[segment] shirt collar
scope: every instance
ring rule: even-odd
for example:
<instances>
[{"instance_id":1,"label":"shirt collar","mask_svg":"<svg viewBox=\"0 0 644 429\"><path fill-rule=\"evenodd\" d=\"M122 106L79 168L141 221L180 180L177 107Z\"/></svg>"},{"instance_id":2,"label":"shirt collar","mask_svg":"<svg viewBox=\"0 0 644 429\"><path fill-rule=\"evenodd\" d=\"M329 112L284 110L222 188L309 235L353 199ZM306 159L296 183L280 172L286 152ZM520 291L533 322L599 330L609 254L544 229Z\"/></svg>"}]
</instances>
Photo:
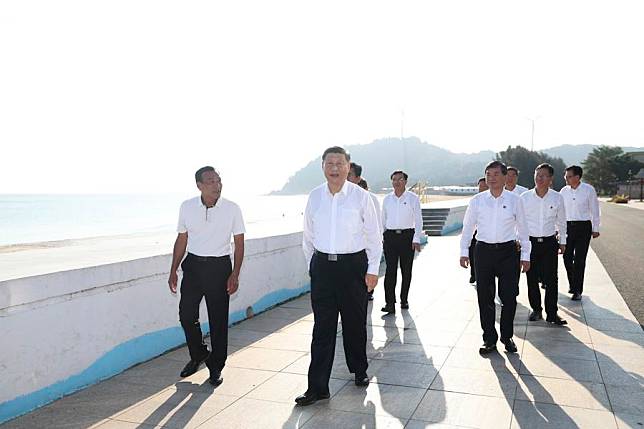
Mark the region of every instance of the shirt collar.
<instances>
[{"instance_id":1,"label":"shirt collar","mask_svg":"<svg viewBox=\"0 0 644 429\"><path fill-rule=\"evenodd\" d=\"M351 183L347 180L346 179L339 193L344 195L345 196L348 194L349 190L349 183ZM329 186L327 181L325 185L325 190L328 195L332 197L333 197L333 195L330 191Z\"/></svg>"}]
</instances>

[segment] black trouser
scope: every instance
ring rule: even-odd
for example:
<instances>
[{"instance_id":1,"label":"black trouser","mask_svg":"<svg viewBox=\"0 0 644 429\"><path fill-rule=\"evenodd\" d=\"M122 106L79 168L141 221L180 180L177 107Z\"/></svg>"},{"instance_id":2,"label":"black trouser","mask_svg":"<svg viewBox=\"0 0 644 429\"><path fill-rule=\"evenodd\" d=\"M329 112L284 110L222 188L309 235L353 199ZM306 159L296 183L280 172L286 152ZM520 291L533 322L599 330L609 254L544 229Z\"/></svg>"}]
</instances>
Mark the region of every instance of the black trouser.
<instances>
[{"instance_id":1,"label":"black trouser","mask_svg":"<svg viewBox=\"0 0 644 429\"><path fill-rule=\"evenodd\" d=\"M368 366L366 352L367 333L366 328L367 302L367 290L365 280L368 264L366 252L364 251L347 255L337 255L337 261L330 261L328 255L315 251L310 264L311 288L311 301L314 317L313 339L311 345L311 361L308 373L308 392L322 394L329 392L329 381L333 364L335 350L338 314L341 316L343 341L347 365L350 372L360 375L365 374Z\"/></svg>"},{"instance_id":2,"label":"black trouser","mask_svg":"<svg viewBox=\"0 0 644 429\"><path fill-rule=\"evenodd\" d=\"M229 314L229 296L227 292L227 280L232 271L231 260L229 256L205 258L189 254L182 263L183 277L181 284L181 296L179 306L179 318L185 334L191 360L200 360L208 352L199 323L199 307L201 300L205 295L209 323L212 352L206 363L209 369L219 370L223 369L227 356L228 312Z\"/></svg>"},{"instance_id":3,"label":"black trouser","mask_svg":"<svg viewBox=\"0 0 644 429\"><path fill-rule=\"evenodd\" d=\"M475 268L475 247L477 242L476 237L476 231L475 231L468 250L468 254L470 262L470 277L475 280L476 280Z\"/></svg>"},{"instance_id":4,"label":"black trouser","mask_svg":"<svg viewBox=\"0 0 644 429\"><path fill-rule=\"evenodd\" d=\"M386 265L386 270L384 283L386 304L392 307L396 302L395 290L397 281L397 273L399 261L402 279L400 298L402 303L408 302L408 296L412 275L412 269L415 251L412 246L414 233L414 229L405 229L401 230L385 230L383 235L384 241L383 245Z\"/></svg>"},{"instance_id":5,"label":"black trouser","mask_svg":"<svg viewBox=\"0 0 644 429\"><path fill-rule=\"evenodd\" d=\"M566 269L569 285L573 293L583 294L583 289L584 275L586 259L592 234L592 226L591 221L567 221L567 240L566 249L563 256L564 264Z\"/></svg>"},{"instance_id":6,"label":"black trouser","mask_svg":"<svg viewBox=\"0 0 644 429\"><path fill-rule=\"evenodd\" d=\"M557 314L558 280L557 269L558 271L558 253L559 245L555 235L541 238L530 237L532 248L530 256L530 269L526 274L528 289L528 296L530 305L533 311L539 312L542 310L539 283L540 279L545 287L545 309L548 318L554 318Z\"/></svg>"},{"instance_id":7,"label":"black trouser","mask_svg":"<svg viewBox=\"0 0 644 429\"><path fill-rule=\"evenodd\" d=\"M489 244L478 240L475 250L476 265L477 293L481 326L483 330L483 339L485 343L493 344L499 339L495 326L495 277L498 277L498 291L502 304L500 327L501 339L510 339L513 335L513 324L516 308L516 297L519 292L516 272L520 264L520 257L516 250L516 245L514 241L497 244Z\"/></svg>"}]
</instances>

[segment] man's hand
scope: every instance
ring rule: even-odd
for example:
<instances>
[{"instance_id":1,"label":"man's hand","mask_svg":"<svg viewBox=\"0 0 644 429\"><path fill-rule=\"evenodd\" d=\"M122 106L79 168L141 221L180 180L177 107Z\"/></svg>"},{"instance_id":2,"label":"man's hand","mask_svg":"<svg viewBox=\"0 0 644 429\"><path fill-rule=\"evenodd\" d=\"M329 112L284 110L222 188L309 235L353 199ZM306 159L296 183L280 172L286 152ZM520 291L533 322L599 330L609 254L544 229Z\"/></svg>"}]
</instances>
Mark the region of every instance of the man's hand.
<instances>
[{"instance_id":1,"label":"man's hand","mask_svg":"<svg viewBox=\"0 0 644 429\"><path fill-rule=\"evenodd\" d=\"M238 289L239 285L238 275L234 273L232 273L229 277L227 281L227 293L230 295L234 294Z\"/></svg>"},{"instance_id":2,"label":"man's hand","mask_svg":"<svg viewBox=\"0 0 644 429\"><path fill-rule=\"evenodd\" d=\"M178 277L176 271L171 271L169 276L168 283L171 293L175 294L177 290Z\"/></svg>"},{"instance_id":3,"label":"man's hand","mask_svg":"<svg viewBox=\"0 0 644 429\"><path fill-rule=\"evenodd\" d=\"M368 292L370 292L374 290L376 286L378 281L378 276L376 275L366 273L365 278L365 284L366 282Z\"/></svg>"},{"instance_id":4,"label":"man's hand","mask_svg":"<svg viewBox=\"0 0 644 429\"><path fill-rule=\"evenodd\" d=\"M566 245L559 245L559 254L564 254L566 247Z\"/></svg>"},{"instance_id":5,"label":"man's hand","mask_svg":"<svg viewBox=\"0 0 644 429\"><path fill-rule=\"evenodd\" d=\"M420 243L412 243L412 249L417 252L420 252L421 250L421 248Z\"/></svg>"},{"instance_id":6,"label":"man's hand","mask_svg":"<svg viewBox=\"0 0 644 429\"><path fill-rule=\"evenodd\" d=\"M600 233L598 232L592 232L592 238L594 239L599 237L600 235Z\"/></svg>"},{"instance_id":7,"label":"man's hand","mask_svg":"<svg viewBox=\"0 0 644 429\"><path fill-rule=\"evenodd\" d=\"M464 268L468 268L470 263L469 257L460 257L460 266Z\"/></svg>"},{"instance_id":8,"label":"man's hand","mask_svg":"<svg viewBox=\"0 0 644 429\"><path fill-rule=\"evenodd\" d=\"M515 245L516 245L517 252L520 252L521 250L521 245L520 241L516 240L518 241L515 241Z\"/></svg>"},{"instance_id":9,"label":"man's hand","mask_svg":"<svg viewBox=\"0 0 644 429\"><path fill-rule=\"evenodd\" d=\"M521 261L522 271L524 273L528 272L530 269L530 261Z\"/></svg>"}]
</instances>

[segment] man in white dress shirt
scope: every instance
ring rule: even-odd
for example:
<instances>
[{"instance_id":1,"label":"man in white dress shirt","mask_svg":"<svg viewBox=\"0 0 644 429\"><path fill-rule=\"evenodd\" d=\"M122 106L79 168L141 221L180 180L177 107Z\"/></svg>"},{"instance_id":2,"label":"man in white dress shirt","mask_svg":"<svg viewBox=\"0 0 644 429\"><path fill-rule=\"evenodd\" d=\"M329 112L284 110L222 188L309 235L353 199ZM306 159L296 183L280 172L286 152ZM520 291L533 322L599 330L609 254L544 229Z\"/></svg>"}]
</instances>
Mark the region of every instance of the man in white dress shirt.
<instances>
[{"instance_id":1,"label":"man in white dress shirt","mask_svg":"<svg viewBox=\"0 0 644 429\"><path fill-rule=\"evenodd\" d=\"M525 212L532 247L530 257L530 270L526 273L528 288L528 296L532 311L529 317L530 321L543 320L539 279L543 282L545 289L545 298L546 322L558 325L566 325L566 321L557 315L558 281L558 254L563 254L566 246L566 216L563 198L559 193L550 188L553 179L554 169L550 164L544 163L536 167L534 175L535 188L522 194L521 198ZM559 232L559 240L556 239Z\"/></svg>"},{"instance_id":2,"label":"man in white dress shirt","mask_svg":"<svg viewBox=\"0 0 644 429\"><path fill-rule=\"evenodd\" d=\"M567 246L563 257L569 284L569 291L572 295L571 300L581 300L583 289L585 266L586 258L591 238L599 238L600 218L600 210L597 195L594 187L581 181L583 170L580 166L573 165L565 169L565 178L567 185L562 188L560 192L564 200L567 220Z\"/></svg>"},{"instance_id":3,"label":"man in white dress shirt","mask_svg":"<svg viewBox=\"0 0 644 429\"><path fill-rule=\"evenodd\" d=\"M506 182L505 189L516 194L520 197L524 192L528 191L528 189L518 184L519 171L516 167L508 166L507 169L507 177Z\"/></svg>"},{"instance_id":4,"label":"man in white dress shirt","mask_svg":"<svg viewBox=\"0 0 644 429\"><path fill-rule=\"evenodd\" d=\"M394 191L384 197L383 203L382 216L384 230L383 237L383 243L386 266L386 271L384 283L386 304L381 310L388 314L395 313L397 273L399 263L402 278L400 295L401 309L409 309L408 297L412 275L413 262L416 251L420 251L420 240L423 224L422 215L419 197L414 193L406 190L408 175L402 171L394 171L390 177Z\"/></svg>"},{"instance_id":5,"label":"man in white dress shirt","mask_svg":"<svg viewBox=\"0 0 644 429\"><path fill-rule=\"evenodd\" d=\"M517 273L520 264L524 273L530 269L530 257L531 245L528 235L524 211L519 196L504 189L507 173L507 167L499 161L492 161L486 166L485 175L489 190L474 196L470 201L465 215L460 246L461 253L460 264L464 269L469 267L468 249L475 229L477 230L477 241L475 250L476 264L477 293L481 325L483 332L483 344L479 350L480 355L487 354L495 350L498 336L495 326L495 278L498 277L498 290L502 303L500 326L501 341L505 346L506 351L513 353L518 351L513 339L513 324L516 308L516 297L519 293ZM516 249L516 241L518 235L521 247L520 259Z\"/></svg>"},{"instance_id":6,"label":"man in white dress shirt","mask_svg":"<svg viewBox=\"0 0 644 429\"><path fill-rule=\"evenodd\" d=\"M347 180L359 186L369 192L377 212L378 216L379 230L382 235L382 228L381 215L380 204L378 199L376 195L369 191L368 185L365 179L361 175L363 170L362 166L354 162L350 162L350 170L348 175ZM373 302L373 290L368 292L368 300Z\"/></svg>"},{"instance_id":7,"label":"man in white dress shirt","mask_svg":"<svg viewBox=\"0 0 644 429\"><path fill-rule=\"evenodd\" d=\"M342 147L331 147L325 151L322 157L322 167L327 181L310 192L304 216L303 249L311 278L311 302L314 315L314 323L307 391L295 400L298 405L305 406L330 397L328 385L333 364L337 330L338 312L341 316L344 348L348 370L354 374L356 386L365 386L369 384L367 373L366 339L367 291L373 290L378 280L378 272L382 250L376 211L369 193L347 180L350 158Z\"/></svg>"},{"instance_id":8,"label":"man in white dress shirt","mask_svg":"<svg viewBox=\"0 0 644 429\"><path fill-rule=\"evenodd\" d=\"M210 371L210 384L217 385L222 382L220 375L226 361L228 328L229 296L237 292L244 253L244 235L245 229L241 211L238 205L221 197L222 184L220 176L213 167L207 166L196 171L195 178L201 195L183 202L181 206L177 230L178 235L174 245L172 261L168 283L171 292L176 293L178 280L177 271L180 263L183 273L181 284L181 296L179 304L179 317L187 342L190 359L180 374L183 378L193 374L198 370L201 363L205 362ZM212 351L211 353L204 342L199 320L199 305L205 296L209 322ZM231 235L234 241L234 267L231 263Z\"/></svg>"}]
</instances>

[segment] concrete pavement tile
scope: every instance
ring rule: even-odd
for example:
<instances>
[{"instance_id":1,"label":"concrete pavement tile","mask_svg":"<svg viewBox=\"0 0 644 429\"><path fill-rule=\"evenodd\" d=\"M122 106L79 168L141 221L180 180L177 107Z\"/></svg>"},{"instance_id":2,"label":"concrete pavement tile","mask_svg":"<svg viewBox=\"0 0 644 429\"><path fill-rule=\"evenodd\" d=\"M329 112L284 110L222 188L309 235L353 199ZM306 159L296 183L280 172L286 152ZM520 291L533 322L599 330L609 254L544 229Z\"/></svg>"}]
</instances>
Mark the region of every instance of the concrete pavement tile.
<instances>
[{"instance_id":1,"label":"concrete pavement tile","mask_svg":"<svg viewBox=\"0 0 644 429\"><path fill-rule=\"evenodd\" d=\"M518 400L554 404L582 408L611 411L605 386L603 384L582 382L581 381L557 379L544 377L535 377L522 375L519 380L519 385L516 398Z\"/></svg>"},{"instance_id":2,"label":"concrete pavement tile","mask_svg":"<svg viewBox=\"0 0 644 429\"><path fill-rule=\"evenodd\" d=\"M370 341L372 340L387 343L399 337L400 333L404 330L402 328L394 327L377 326L373 326L367 329L367 340Z\"/></svg>"},{"instance_id":3,"label":"concrete pavement tile","mask_svg":"<svg viewBox=\"0 0 644 429\"><path fill-rule=\"evenodd\" d=\"M209 393L217 395L242 396L246 394L270 378L277 374L276 372L267 371L232 367L226 366L222 373L223 383L216 387L209 384L209 371L203 370L183 380L183 382L176 385L177 389L196 392Z\"/></svg>"},{"instance_id":4,"label":"concrete pavement tile","mask_svg":"<svg viewBox=\"0 0 644 429\"><path fill-rule=\"evenodd\" d=\"M251 345L260 340L266 337L271 334L268 332L262 332L245 329L238 326L236 326L228 329L228 341L229 345L240 347L245 347Z\"/></svg>"},{"instance_id":5,"label":"concrete pavement tile","mask_svg":"<svg viewBox=\"0 0 644 429\"><path fill-rule=\"evenodd\" d=\"M606 360L599 360L599 366L605 384L615 386L627 386L644 388L644 371L641 363L626 364L624 363L620 364Z\"/></svg>"},{"instance_id":6,"label":"concrete pavement tile","mask_svg":"<svg viewBox=\"0 0 644 429\"><path fill-rule=\"evenodd\" d=\"M135 384L139 384L151 386L166 387L170 386L181 380L180 373L186 362L161 357L136 366L120 374L113 378L114 381Z\"/></svg>"},{"instance_id":7,"label":"concrete pavement tile","mask_svg":"<svg viewBox=\"0 0 644 429\"><path fill-rule=\"evenodd\" d=\"M306 392L308 385L308 377L303 374L278 373L246 395L247 398L293 404L296 397ZM336 394L342 387L346 385L347 381L331 378L329 381L329 389L332 396Z\"/></svg>"},{"instance_id":8,"label":"concrete pavement tile","mask_svg":"<svg viewBox=\"0 0 644 429\"><path fill-rule=\"evenodd\" d=\"M371 383L367 388L355 386L352 382L348 382L340 392L329 401L328 407L332 409L360 413L374 413L378 415L388 416L407 419L410 417L425 394L425 389ZM367 406L367 404L371 404L373 408Z\"/></svg>"},{"instance_id":9,"label":"concrete pavement tile","mask_svg":"<svg viewBox=\"0 0 644 429\"><path fill-rule=\"evenodd\" d=\"M537 340L541 338L549 338L554 340L565 341L576 343L580 343L580 342L589 344L592 342L587 327L579 327L574 331L564 326L528 325L526 336L526 340L530 341Z\"/></svg>"},{"instance_id":10,"label":"concrete pavement tile","mask_svg":"<svg viewBox=\"0 0 644 429\"><path fill-rule=\"evenodd\" d=\"M373 326L382 326L405 329L413 329L415 326L415 319L406 311L399 311L398 308L396 313L392 315L386 315L377 309L379 311L373 311L367 315L367 324Z\"/></svg>"},{"instance_id":11,"label":"concrete pavement tile","mask_svg":"<svg viewBox=\"0 0 644 429\"><path fill-rule=\"evenodd\" d=\"M458 426L495 429L508 427L512 414L512 402L499 398L458 393L429 390L413 415L412 419Z\"/></svg>"},{"instance_id":12,"label":"concrete pavement tile","mask_svg":"<svg viewBox=\"0 0 644 429\"><path fill-rule=\"evenodd\" d=\"M297 320L287 319L268 318L261 315L243 321L236 325L235 328L246 330L261 332L272 333L281 330L294 323Z\"/></svg>"},{"instance_id":13,"label":"concrete pavement tile","mask_svg":"<svg viewBox=\"0 0 644 429\"><path fill-rule=\"evenodd\" d=\"M641 429L644 425L644 414L640 415L629 414L623 413L614 413L617 421L617 425L619 429Z\"/></svg>"},{"instance_id":14,"label":"concrete pavement tile","mask_svg":"<svg viewBox=\"0 0 644 429\"><path fill-rule=\"evenodd\" d=\"M309 352L310 350L312 337L309 335L289 334L278 332L272 334L253 344L253 347L281 350L287 350L305 352Z\"/></svg>"},{"instance_id":15,"label":"concrete pavement tile","mask_svg":"<svg viewBox=\"0 0 644 429\"><path fill-rule=\"evenodd\" d=\"M392 341L395 342L409 344L419 344L451 347L455 345L461 335L461 332L444 332L440 330L424 330L406 330L400 333L399 337Z\"/></svg>"},{"instance_id":16,"label":"concrete pavement tile","mask_svg":"<svg viewBox=\"0 0 644 429\"><path fill-rule=\"evenodd\" d=\"M314 323L313 321L303 320L294 323L280 330L279 332L287 334L310 335L312 335ZM341 328L341 326L338 322L338 332Z\"/></svg>"},{"instance_id":17,"label":"concrete pavement tile","mask_svg":"<svg viewBox=\"0 0 644 429\"><path fill-rule=\"evenodd\" d=\"M598 331L591 328L590 333L593 344L599 344L619 346L636 347L640 348L644 347L644 335L643 333L607 331Z\"/></svg>"},{"instance_id":18,"label":"concrete pavement tile","mask_svg":"<svg viewBox=\"0 0 644 429\"><path fill-rule=\"evenodd\" d=\"M616 331L623 332L642 333L642 328L638 322L630 320L622 319L593 319L587 318L587 323L590 328L601 331Z\"/></svg>"},{"instance_id":19,"label":"concrete pavement tile","mask_svg":"<svg viewBox=\"0 0 644 429\"><path fill-rule=\"evenodd\" d=\"M146 429L161 428L161 426L155 426L144 424L138 423L134 423L110 419L99 424L90 427L87 429Z\"/></svg>"},{"instance_id":20,"label":"concrete pavement tile","mask_svg":"<svg viewBox=\"0 0 644 429\"><path fill-rule=\"evenodd\" d=\"M599 368L598 363L594 361L548 356L527 355L523 359L520 374L545 377L566 379L596 383L602 383L603 381Z\"/></svg>"},{"instance_id":21,"label":"concrete pavement tile","mask_svg":"<svg viewBox=\"0 0 644 429\"><path fill-rule=\"evenodd\" d=\"M414 344L403 344L396 342L391 342L374 355L374 359L399 361L432 365L439 368L447 358L452 349L448 347Z\"/></svg>"},{"instance_id":22,"label":"concrete pavement tile","mask_svg":"<svg viewBox=\"0 0 644 429\"><path fill-rule=\"evenodd\" d=\"M566 428L613 429L617 427L613 413L606 411L593 410L555 405L551 404L537 403L522 401L516 401L513 415L511 429L539 429Z\"/></svg>"},{"instance_id":23,"label":"concrete pavement tile","mask_svg":"<svg viewBox=\"0 0 644 429\"><path fill-rule=\"evenodd\" d=\"M477 345L470 348L461 348L455 347L445 362L443 367L450 367L483 370L499 371L503 372L518 373L521 363L521 359L518 353L505 353L503 344L497 343L497 347L501 348L497 351L481 357L478 351L481 341ZM517 346L520 347L521 343L517 341Z\"/></svg>"},{"instance_id":24,"label":"concrete pavement tile","mask_svg":"<svg viewBox=\"0 0 644 429\"><path fill-rule=\"evenodd\" d=\"M644 388L635 386L619 386L607 385L606 387L611 404L615 412L639 415L644 415Z\"/></svg>"},{"instance_id":25,"label":"concrete pavement tile","mask_svg":"<svg viewBox=\"0 0 644 429\"><path fill-rule=\"evenodd\" d=\"M264 320L268 318L275 319L289 320L293 321L297 321L313 313L311 308L295 308L289 307L277 306L258 315L254 317L259 320Z\"/></svg>"},{"instance_id":26,"label":"concrete pavement tile","mask_svg":"<svg viewBox=\"0 0 644 429\"><path fill-rule=\"evenodd\" d=\"M427 365L392 361L376 360L372 360L369 366L368 373L372 378L372 380L380 384L388 384L411 387L428 388L438 372L437 368L431 365Z\"/></svg>"},{"instance_id":27,"label":"concrete pavement tile","mask_svg":"<svg viewBox=\"0 0 644 429\"><path fill-rule=\"evenodd\" d=\"M392 417L375 414L375 408L373 404L369 403L365 406L365 413L359 413L327 409L320 410L308 421L301 427L305 429L353 428L370 429L399 429L404 427L406 420Z\"/></svg>"},{"instance_id":28,"label":"concrete pavement tile","mask_svg":"<svg viewBox=\"0 0 644 429\"><path fill-rule=\"evenodd\" d=\"M292 299L281 304L280 303L280 307L299 308L311 308L311 304L310 293L307 292L303 295L294 299Z\"/></svg>"},{"instance_id":29,"label":"concrete pavement tile","mask_svg":"<svg viewBox=\"0 0 644 429\"><path fill-rule=\"evenodd\" d=\"M199 429L246 429L250 428L257 429L294 428L302 427L305 422L309 420L316 411L316 407L297 407L293 404L264 401L248 398L242 398L207 421Z\"/></svg>"},{"instance_id":30,"label":"concrete pavement tile","mask_svg":"<svg viewBox=\"0 0 644 429\"><path fill-rule=\"evenodd\" d=\"M461 429L466 428L463 426L458 426L439 423L422 421L420 420L409 420L404 429Z\"/></svg>"},{"instance_id":31,"label":"concrete pavement tile","mask_svg":"<svg viewBox=\"0 0 644 429\"><path fill-rule=\"evenodd\" d=\"M179 429L186 428L195 428L231 404L239 398L234 396L218 395L174 390L154 398L128 410L115 417L117 420Z\"/></svg>"},{"instance_id":32,"label":"concrete pavement tile","mask_svg":"<svg viewBox=\"0 0 644 429\"><path fill-rule=\"evenodd\" d=\"M183 347L176 350L166 353L159 357L170 359L181 362L185 364L190 360L190 356L187 347ZM229 345L227 353L229 357L235 353L242 349L242 347L231 345Z\"/></svg>"},{"instance_id":33,"label":"concrete pavement tile","mask_svg":"<svg viewBox=\"0 0 644 429\"><path fill-rule=\"evenodd\" d=\"M574 343L563 341L554 340L547 338L542 338L538 340L526 341L522 353L523 357L530 355L559 357L594 361L596 358L595 352L591 344L579 343Z\"/></svg>"},{"instance_id":34,"label":"concrete pavement tile","mask_svg":"<svg viewBox=\"0 0 644 429\"><path fill-rule=\"evenodd\" d=\"M505 398L510 401L514 398L517 385L517 375L507 372L498 372L486 370L476 370L463 368L443 367L430 386L430 390L436 390L486 396L491 396Z\"/></svg>"},{"instance_id":35,"label":"concrete pavement tile","mask_svg":"<svg viewBox=\"0 0 644 429\"><path fill-rule=\"evenodd\" d=\"M248 347L228 357L226 364L232 367L255 369L274 371L279 371L291 364L306 353L302 352L286 350L277 350L262 348Z\"/></svg>"}]
</instances>

